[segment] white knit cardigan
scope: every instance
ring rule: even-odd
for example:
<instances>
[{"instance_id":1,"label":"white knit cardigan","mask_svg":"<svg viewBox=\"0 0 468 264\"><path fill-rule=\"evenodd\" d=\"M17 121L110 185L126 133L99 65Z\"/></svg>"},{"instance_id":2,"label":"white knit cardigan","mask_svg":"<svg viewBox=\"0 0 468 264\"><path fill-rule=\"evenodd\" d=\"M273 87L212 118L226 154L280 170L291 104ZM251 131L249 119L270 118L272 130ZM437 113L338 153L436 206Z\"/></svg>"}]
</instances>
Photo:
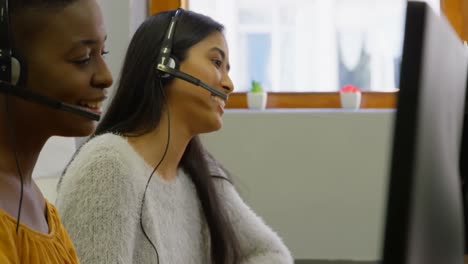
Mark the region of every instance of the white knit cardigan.
<instances>
[{"instance_id":1,"label":"white knit cardigan","mask_svg":"<svg viewBox=\"0 0 468 264\"><path fill-rule=\"evenodd\" d=\"M210 245L207 225L192 181L180 170L176 178L169 182L157 175L153 177L147 191L143 211L143 223L147 234L156 247L157 253L143 234L139 219L142 198L145 186L152 169L136 152L123 137L112 134L106 134L94 138L83 146L68 168L60 184L56 203L64 224L75 246L82 264L110 263L134 264L157 263L157 254L161 264L210 264ZM293 260L290 253L277 234L270 229L243 201L231 183L225 180L213 178L222 202L226 209L240 242L242 264L291 264Z\"/></svg>"}]
</instances>

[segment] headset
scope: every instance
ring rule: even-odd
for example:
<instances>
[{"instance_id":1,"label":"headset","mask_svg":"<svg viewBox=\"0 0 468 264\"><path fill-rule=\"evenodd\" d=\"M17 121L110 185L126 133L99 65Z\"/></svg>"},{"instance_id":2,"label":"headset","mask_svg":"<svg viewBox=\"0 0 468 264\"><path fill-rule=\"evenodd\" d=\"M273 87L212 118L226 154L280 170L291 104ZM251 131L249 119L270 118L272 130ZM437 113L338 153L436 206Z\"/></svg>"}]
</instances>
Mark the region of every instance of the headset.
<instances>
[{"instance_id":1,"label":"headset","mask_svg":"<svg viewBox=\"0 0 468 264\"><path fill-rule=\"evenodd\" d=\"M12 52L9 28L9 24L10 22L9 17L8 0L0 0L0 81L7 84L16 85L19 81L21 75L21 68L19 60L14 57ZM23 175L19 163L16 146L14 127L10 119L8 97L5 97L5 107L10 140L12 147L17 169L20 179L21 186L20 189L20 197L18 210L16 224L16 233L18 234L21 215L24 188Z\"/></svg>"},{"instance_id":2,"label":"headset","mask_svg":"<svg viewBox=\"0 0 468 264\"><path fill-rule=\"evenodd\" d=\"M20 86L26 80L26 69L24 60L20 59L13 49L10 28L10 23L9 0L0 0L0 93L5 93L5 107L7 119L7 129L9 129L9 135L16 164L17 171L19 175L21 183L20 196L17 219L16 230L18 234L21 215L24 188L22 171L19 162L17 152L13 120L11 120L8 99L8 95L10 95L55 109L58 109L79 115L89 119L99 121L100 115L85 110L73 105L65 103L53 98L47 97L24 87Z\"/></svg>"},{"instance_id":3,"label":"headset","mask_svg":"<svg viewBox=\"0 0 468 264\"><path fill-rule=\"evenodd\" d=\"M207 90L213 94L220 97L225 100L227 99L227 95L224 93L212 87L198 79L190 75L179 70L179 61L171 54L173 42L173 38L176 25L179 18L184 9L178 8L175 13L171 20L162 43L160 52L157 58L156 70L159 74L159 77L163 80L170 80L174 78L178 78L201 87Z\"/></svg>"},{"instance_id":4,"label":"headset","mask_svg":"<svg viewBox=\"0 0 468 264\"><path fill-rule=\"evenodd\" d=\"M13 56L12 45L10 38L10 22L8 4L8 0L1 0L0 3L0 80L9 83L13 85L17 85L20 79L24 79L24 73L22 72L20 60Z\"/></svg>"},{"instance_id":5,"label":"headset","mask_svg":"<svg viewBox=\"0 0 468 264\"><path fill-rule=\"evenodd\" d=\"M9 11L8 0L0 0L0 93L8 94L17 97L52 108L69 112L79 115L92 120L99 121L100 115L83 109L73 105L65 103L53 98L47 97L31 90L21 86L24 82L26 78L26 62L16 53L12 47L12 43L10 31L10 15Z\"/></svg>"}]
</instances>

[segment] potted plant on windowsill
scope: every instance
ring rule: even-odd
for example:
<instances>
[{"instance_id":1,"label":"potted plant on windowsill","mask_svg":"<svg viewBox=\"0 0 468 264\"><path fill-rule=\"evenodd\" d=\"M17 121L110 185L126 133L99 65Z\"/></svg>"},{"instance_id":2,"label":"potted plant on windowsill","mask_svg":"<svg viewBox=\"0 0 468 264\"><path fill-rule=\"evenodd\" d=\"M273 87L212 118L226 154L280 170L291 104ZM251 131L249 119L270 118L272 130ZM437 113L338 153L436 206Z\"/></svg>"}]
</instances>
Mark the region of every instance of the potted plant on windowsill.
<instances>
[{"instance_id":1,"label":"potted plant on windowsill","mask_svg":"<svg viewBox=\"0 0 468 264\"><path fill-rule=\"evenodd\" d=\"M260 83L259 82L254 80L253 82L252 80L252 85L250 90L247 94L247 100L248 108L250 109L254 109L263 110L266 108L267 98L267 92L264 91Z\"/></svg>"},{"instance_id":2,"label":"potted plant on windowsill","mask_svg":"<svg viewBox=\"0 0 468 264\"><path fill-rule=\"evenodd\" d=\"M349 109L359 109L360 107L362 94L361 93L361 89L353 85L347 84L349 85L346 85L340 89L340 99L342 108Z\"/></svg>"}]
</instances>

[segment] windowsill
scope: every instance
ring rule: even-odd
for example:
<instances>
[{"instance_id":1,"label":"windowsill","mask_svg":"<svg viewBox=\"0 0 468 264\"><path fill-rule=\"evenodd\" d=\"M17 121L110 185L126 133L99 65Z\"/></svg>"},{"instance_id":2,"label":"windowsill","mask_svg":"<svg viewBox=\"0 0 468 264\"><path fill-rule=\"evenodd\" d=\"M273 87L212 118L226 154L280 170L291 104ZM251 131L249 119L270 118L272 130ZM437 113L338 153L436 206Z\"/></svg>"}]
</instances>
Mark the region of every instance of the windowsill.
<instances>
[{"instance_id":1,"label":"windowsill","mask_svg":"<svg viewBox=\"0 0 468 264\"><path fill-rule=\"evenodd\" d=\"M226 109L225 113L263 113L267 114L276 113L338 113L336 112L343 113L351 113L349 114L356 113L391 113L396 111L396 109L390 108L370 108L362 109L364 108L356 109L332 108L272 108L263 110L243 108L233 108L229 109Z\"/></svg>"},{"instance_id":2,"label":"windowsill","mask_svg":"<svg viewBox=\"0 0 468 264\"><path fill-rule=\"evenodd\" d=\"M335 109L346 110L341 108L340 97L339 92L268 92L267 109L287 109L308 108ZM364 91L362 94L361 105L361 109L392 109L396 108L396 101L398 92L374 92ZM247 97L245 92L240 93L234 93L230 95L226 108L237 109L247 109Z\"/></svg>"}]
</instances>

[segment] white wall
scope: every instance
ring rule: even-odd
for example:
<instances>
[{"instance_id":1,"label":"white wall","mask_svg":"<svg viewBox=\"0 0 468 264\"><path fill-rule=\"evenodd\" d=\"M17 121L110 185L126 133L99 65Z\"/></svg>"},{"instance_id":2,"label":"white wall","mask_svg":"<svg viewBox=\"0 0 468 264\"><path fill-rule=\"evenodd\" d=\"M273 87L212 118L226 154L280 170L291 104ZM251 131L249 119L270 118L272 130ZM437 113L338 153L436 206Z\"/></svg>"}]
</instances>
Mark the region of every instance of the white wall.
<instances>
[{"instance_id":1,"label":"white wall","mask_svg":"<svg viewBox=\"0 0 468 264\"><path fill-rule=\"evenodd\" d=\"M134 8L130 8L130 0L121 0L117 1L113 0L98 0L102 10L107 30L108 38L106 44L106 48L111 52L107 55L106 60L109 66L114 79L114 84L116 83L118 75L119 74L126 50L131 36L135 30L135 26L139 24L138 21L143 21L144 17L141 17L141 6L135 6Z\"/></svg>"},{"instance_id":2,"label":"white wall","mask_svg":"<svg viewBox=\"0 0 468 264\"><path fill-rule=\"evenodd\" d=\"M440 15L440 11L441 7L440 4L440 0L417 0L415 1L427 2L432 9L433 9L435 13Z\"/></svg>"},{"instance_id":3,"label":"white wall","mask_svg":"<svg viewBox=\"0 0 468 264\"><path fill-rule=\"evenodd\" d=\"M393 116L391 111L368 112L316 111L299 110L294 112L250 112L244 111L226 112L223 129L219 132L205 135L203 139L207 147L233 174L243 197L284 239L296 258L309 259L378 260L380 255L381 237L387 181L387 172Z\"/></svg>"}]
</instances>

